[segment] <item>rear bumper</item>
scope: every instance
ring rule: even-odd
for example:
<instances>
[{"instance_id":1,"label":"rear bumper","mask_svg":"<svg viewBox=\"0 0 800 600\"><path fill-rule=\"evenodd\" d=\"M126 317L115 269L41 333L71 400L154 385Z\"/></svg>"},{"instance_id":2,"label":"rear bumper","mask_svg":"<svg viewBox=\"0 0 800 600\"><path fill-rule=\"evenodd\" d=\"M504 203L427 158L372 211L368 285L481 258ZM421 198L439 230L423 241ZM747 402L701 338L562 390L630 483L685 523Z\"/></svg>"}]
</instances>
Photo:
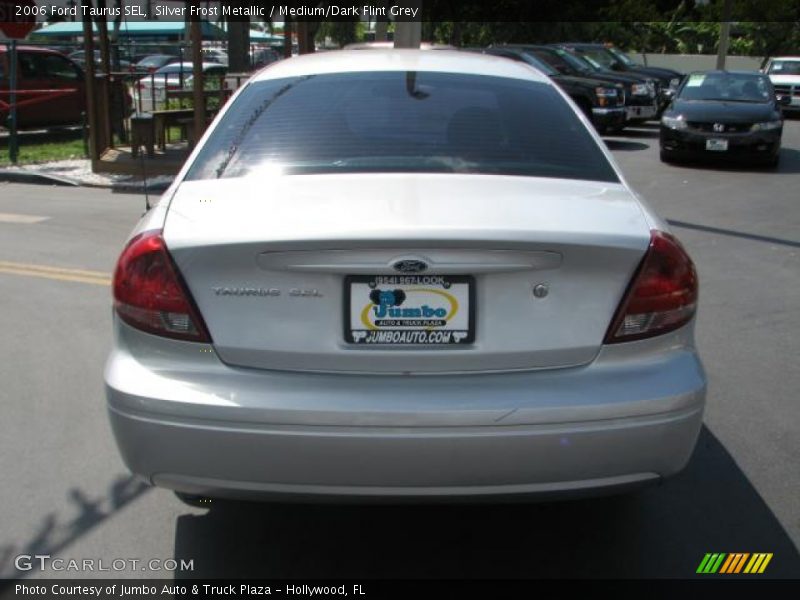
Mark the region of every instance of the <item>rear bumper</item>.
<instances>
[{"instance_id":1,"label":"rear bumper","mask_svg":"<svg viewBox=\"0 0 800 600\"><path fill-rule=\"evenodd\" d=\"M114 433L128 465L156 485L188 493L218 497L249 498L274 497L430 498L542 496L564 497L648 483L677 472L686 464L700 429L701 408L658 416L591 423L567 423L548 426L461 428L300 428L249 425L242 423L194 422L135 415L111 408L110 413Z\"/></svg>"},{"instance_id":2,"label":"rear bumper","mask_svg":"<svg viewBox=\"0 0 800 600\"><path fill-rule=\"evenodd\" d=\"M123 333L107 364L106 385L110 420L121 454L131 471L155 485L187 493L232 498L279 498L432 499L571 496L651 482L678 472L688 462L701 426L706 383L702 368L693 349L673 350L691 333L679 331L654 344L646 341L604 348L596 360L585 367L546 371L479 375L361 376L256 371L227 367L211 353L200 353L199 345L158 339L174 358L171 363L153 367L159 356L136 358L137 344L152 337L118 325Z\"/></svg>"}]
</instances>

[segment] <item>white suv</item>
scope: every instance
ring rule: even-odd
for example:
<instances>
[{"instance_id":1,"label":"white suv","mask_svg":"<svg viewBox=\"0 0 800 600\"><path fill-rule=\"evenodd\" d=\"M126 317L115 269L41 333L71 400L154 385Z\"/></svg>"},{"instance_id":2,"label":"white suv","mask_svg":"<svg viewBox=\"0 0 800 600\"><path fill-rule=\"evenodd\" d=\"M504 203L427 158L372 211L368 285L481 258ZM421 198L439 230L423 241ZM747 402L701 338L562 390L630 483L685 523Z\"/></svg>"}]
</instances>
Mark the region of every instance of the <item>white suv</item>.
<instances>
[{"instance_id":1,"label":"white suv","mask_svg":"<svg viewBox=\"0 0 800 600\"><path fill-rule=\"evenodd\" d=\"M768 74L779 99L784 96L790 97L790 102L783 105L784 111L800 111L800 56L794 57L781 57L771 58L766 65L763 71Z\"/></svg>"}]
</instances>

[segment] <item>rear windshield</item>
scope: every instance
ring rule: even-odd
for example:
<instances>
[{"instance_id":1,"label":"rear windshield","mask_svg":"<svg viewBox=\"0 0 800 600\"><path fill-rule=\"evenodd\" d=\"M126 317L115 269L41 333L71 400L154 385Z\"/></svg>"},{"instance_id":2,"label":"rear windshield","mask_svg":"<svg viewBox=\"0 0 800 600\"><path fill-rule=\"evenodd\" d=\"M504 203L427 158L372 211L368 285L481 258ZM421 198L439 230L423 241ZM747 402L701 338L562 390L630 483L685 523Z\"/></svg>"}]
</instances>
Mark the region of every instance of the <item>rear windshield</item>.
<instances>
[{"instance_id":1,"label":"rear windshield","mask_svg":"<svg viewBox=\"0 0 800 600\"><path fill-rule=\"evenodd\" d=\"M405 72L399 71L326 74L255 82L244 90L224 116L190 168L187 179L210 179L260 174L392 172L475 173L564 178L618 182L617 176L596 142L562 97L549 84L497 77L431 72Z\"/></svg>"}]
</instances>

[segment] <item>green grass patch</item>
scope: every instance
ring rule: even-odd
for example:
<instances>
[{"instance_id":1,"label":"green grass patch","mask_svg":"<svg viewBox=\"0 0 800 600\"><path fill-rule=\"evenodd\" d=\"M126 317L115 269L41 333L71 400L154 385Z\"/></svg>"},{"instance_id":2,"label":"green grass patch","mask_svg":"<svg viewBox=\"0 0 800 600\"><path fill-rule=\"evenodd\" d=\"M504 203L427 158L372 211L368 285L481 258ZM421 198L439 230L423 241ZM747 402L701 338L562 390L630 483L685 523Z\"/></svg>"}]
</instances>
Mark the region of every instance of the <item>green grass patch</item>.
<instances>
[{"instance_id":1,"label":"green grass patch","mask_svg":"<svg viewBox=\"0 0 800 600\"><path fill-rule=\"evenodd\" d=\"M26 141L25 136L20 136L18 159L18 164L40 163L52 161L85 158L83 140L79 139L43 142L45 141ZM10 166L8 142L6 138L0 147L0 166Z\"/></svg>"}]
</instances>

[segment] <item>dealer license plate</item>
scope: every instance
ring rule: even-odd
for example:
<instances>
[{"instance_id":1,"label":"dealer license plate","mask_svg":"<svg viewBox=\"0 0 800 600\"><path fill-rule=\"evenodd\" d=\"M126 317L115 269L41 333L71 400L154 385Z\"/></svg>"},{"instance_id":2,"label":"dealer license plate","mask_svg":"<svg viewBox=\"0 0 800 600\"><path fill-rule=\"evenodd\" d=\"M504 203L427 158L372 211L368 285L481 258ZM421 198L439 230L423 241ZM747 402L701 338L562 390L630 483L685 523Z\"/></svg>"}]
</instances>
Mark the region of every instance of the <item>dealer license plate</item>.
<instances>
[{"instance_id":1,"label":"dealer license plate","mask_svg":"<svg viewBox=\"0 0 800 600\"><path fill-rule=\"evenodd\" d=\"M345 280L345 338L348 343L365 345L369 344L392 345L464 345L474 342L474 279L469 276L423 275L381 275L377 276L348 276Z\"/></svg>"},{"instance_id":2,"label":"dealer license plate","mask_svg":"<svg viewBox=\"0 0 800 600\"><path fill-rule=\"evenodd\" d=\"M728 151L728 140L724 139L706 139L706 150L713 151Z\"/></svg>"},{"instance_id":3,"label":"dealer license plate","mask_svg":"<svg viewBox=\"0 0 800 600\"><path fill-rule=\"evenodd\" d=\"M656 106L628 106L626 109L626 119L634 119L651 118L655 116L657 111Z\"/></svg>"}]
</instances>

